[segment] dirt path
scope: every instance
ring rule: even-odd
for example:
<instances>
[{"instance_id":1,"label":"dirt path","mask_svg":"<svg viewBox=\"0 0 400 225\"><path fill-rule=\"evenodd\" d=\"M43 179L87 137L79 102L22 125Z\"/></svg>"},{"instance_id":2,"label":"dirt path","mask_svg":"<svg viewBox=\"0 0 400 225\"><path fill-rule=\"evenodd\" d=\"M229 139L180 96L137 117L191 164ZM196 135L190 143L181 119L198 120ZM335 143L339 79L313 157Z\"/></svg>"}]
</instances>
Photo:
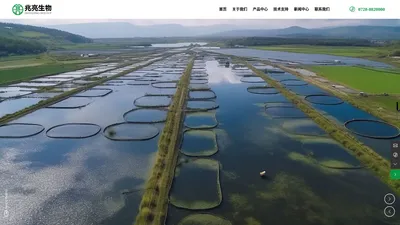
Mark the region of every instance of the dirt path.
<instances>
[{"instance_id":1,"label":"dirt path","mask_svg":"<svg viewBox=\"0 0 400 225\"><path fill-rule=\"evenodd\" d=\"M4 66L0 66L0 70L5 69L17 68L28 67L43 65L45 63L32 63L28 64L14 65Z\"/></svg>"},{"instance_id":2,"label":"dirt path","mask_svg":"<svg viewBox=\"0 0 400 225\"><path fill-rule=\"evenodd\" d=\"M338 84L323 77L322 77L315 73L309 70L302 68L294 68L282 66L285 69L297 72L297 74L301 75L305 80L316 85L323 86L326 88L340 92L343 94L355 94L359 93L358 91L348 87Z\"/></svg>"}]
</instances>

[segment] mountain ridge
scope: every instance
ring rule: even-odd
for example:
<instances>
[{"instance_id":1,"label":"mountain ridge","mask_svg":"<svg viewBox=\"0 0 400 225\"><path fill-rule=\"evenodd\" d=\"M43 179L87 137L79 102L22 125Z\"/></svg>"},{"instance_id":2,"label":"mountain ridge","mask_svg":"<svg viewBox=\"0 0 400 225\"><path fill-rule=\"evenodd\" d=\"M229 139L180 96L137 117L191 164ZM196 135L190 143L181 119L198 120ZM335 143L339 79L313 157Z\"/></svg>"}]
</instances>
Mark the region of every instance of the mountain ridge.
<instances>
[{"instance_id":1,"label":"mountain ridge","mask_svg":"<svg viewBox=\"0 0 400 225\"><path fill-rule=\"evenodd\" d=\"M6 23L0 22L0 56L16 55L33 54L41 53L46 51L50 49L56 49L63 45L83 43L90 43L94 41L82 36L54 29L51 29L43 27L19 24L11 23Z\"/></svg>"},{"instance_id":2,"label":"mountain ridge","mask_svg":"<svg viewBox=\"0 0 400 225\"><path fill-rule=\"evenodd\" d=\"M314 36L336 38L350 38L373 39L400 39L400 26L378 26L370 25L344 26L317 28L306 28L298 26L293 26L280 29L242 29L238 26L225 24L206 26L185 26L177 24L143 25L136 25L126 22L113 22L109 23L94 23L70 24L47 26L92 38L122 38L145 37L233 37L283 37L299 35L310 37Z\"/></svg>"},{"instance_id":3,"label":"mountain ridge","mask_svg":"<svg viewBox=\"0 0 400 225\"><path fill-rule=\"evenodd\" d=\"M48 27L62 30L92 38L121 38L144 37L180 37L184 36L191 37L207 35L213 34L222 31L227 31L239 28L234 25L226 25L226 24L206 26L191 26L189 27L177 24L146 25L136 25L125 22L111 22L109 23L93 23L71 24L67 24L47 26Z\"/></svg>"},{"instance_id":4,"label":"mountain ridge","mask_svg":"<svg viewBox=\"0 0 400 225\"><path fill-rule=\"evenodd\" d=\"M242 30L237 30L224 32L220 32L212 35L212 36L235 37L263 37L292 36L295 34L300 35L315 35L328 37L333 38L351 38L374 39L400 39L400 26L380 26L362 25L357 26L345 26L326 28L318 28L310 29L299 27L291 27L280 29L274 29L268 30L264 29L255 31L250 29Z\"/></svg>"},{"instance_id":5,"label":"mountain ridge","mask_svg":"<svg viewBox=\"0 0 400 225\"><path fill-rule=\"evenodd\" d=\"M51 28L49 28L42 26L36 26L20 24L10 23L6 23L0 22L0 36L5 37L9 37L23 39L35 39L37 40L41 38L50 39L54 41L62 42L77 43L88 43L92 42L92 40L81 35L76 34L69 32Z\"/></svg>"}]
</instances>

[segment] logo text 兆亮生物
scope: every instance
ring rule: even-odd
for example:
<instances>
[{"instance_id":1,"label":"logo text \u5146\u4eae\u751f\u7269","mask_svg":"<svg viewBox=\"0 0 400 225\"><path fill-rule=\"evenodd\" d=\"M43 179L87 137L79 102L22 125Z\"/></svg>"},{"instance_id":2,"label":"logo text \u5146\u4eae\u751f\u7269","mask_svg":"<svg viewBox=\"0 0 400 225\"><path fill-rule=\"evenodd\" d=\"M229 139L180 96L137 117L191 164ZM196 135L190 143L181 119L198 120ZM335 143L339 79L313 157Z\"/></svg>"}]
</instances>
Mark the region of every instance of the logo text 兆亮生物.
<instances>
[{"instance_id":1,"label":"logo text \u5146\u4eae\u751f\u7269","mask_svg":"<svg viewBox=\"0 0 400 225\"><path fill-rule=\"evenodd\" d=\"M24 14L47 14L51 13L52 9L52 5L46 4L26 4L28 5L15 4L12 8L12 10L13 14L18 16Z\"/></svg>"}]
</instances>

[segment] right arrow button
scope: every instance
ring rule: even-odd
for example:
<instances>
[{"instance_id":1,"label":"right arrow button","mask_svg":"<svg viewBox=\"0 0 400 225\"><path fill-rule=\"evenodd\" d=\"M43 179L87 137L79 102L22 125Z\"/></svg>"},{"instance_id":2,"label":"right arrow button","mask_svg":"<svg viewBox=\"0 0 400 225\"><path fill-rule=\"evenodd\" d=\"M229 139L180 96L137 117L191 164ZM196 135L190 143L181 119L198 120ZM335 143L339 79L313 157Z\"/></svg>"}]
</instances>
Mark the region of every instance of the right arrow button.
<instances>
[{"instance_id":1,"label":"right arrow button","mask_svg":"<svg viewBox=\"0 0 400 225\"><path fill-rule=\"evenodd\" d=\"M384 196L384 201L387 205L391 205L395 202L396 198L395 197L392 193L389 193Z\"/></svg>"}]
</instances>

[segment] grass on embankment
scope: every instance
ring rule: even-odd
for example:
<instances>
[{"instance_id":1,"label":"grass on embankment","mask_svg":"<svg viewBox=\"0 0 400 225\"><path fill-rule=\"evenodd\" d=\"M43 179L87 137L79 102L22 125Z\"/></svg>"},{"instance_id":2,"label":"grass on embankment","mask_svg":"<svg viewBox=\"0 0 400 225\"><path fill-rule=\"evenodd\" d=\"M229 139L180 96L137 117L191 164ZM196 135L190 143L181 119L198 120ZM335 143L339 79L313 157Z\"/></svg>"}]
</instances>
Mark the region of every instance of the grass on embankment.
<instances>
[{"instance_id":1,"label":"grass on embankment","mask_svg":"<svg viewBox=\"0 0 400 225\"><path fill-rule=\"evenodd\" d=\"M317 74L337 83L347 86L359 91L374 94L380 94L384 93L395 94L400 94L400 74L394 72L374 70L366 68L357 67L349 66L311 66L310 69Z\"/></svg>"},{"instance_id":2,"label":"grass on embankment","mask_svg":"<svg viewBox=\"0 0 400 225\"><path fill-rule=\"evenodd\" d=\"M178 84L177 90L167 116L166 122L158 143L158 150L155 163L152 169L151 175L146 184L145 189L139 209L139 211L134 224L139 225L157 225L164 224L166 218L168 206L168 197L174 176L177 159L179 154L178 147L180 131L183 124L184 113L183 109L188 95L190 76L194 61L192 58Z\"/></svg>"},{"instance_id":3,"label":"grass on embankment","mask_svg":"<svg viewBox=\"0 0 400 225\"><path fill-rule=\"evenodd\" d=\"M396 102L400 102L400 97L396 96L371 96L365 97L353 95L345 95L341 93L336 93L335 91L335 95L354 106L365 111L374 116L381 119L386 122L395 126L400 127L399 113L396 109Z\"/></svg>"},{"instance_id":4,"label":"grass on embankment","mask_svg":"<svg viewBox=\"0 0 400 225\"><path fill-rule=\"evenodd\" d=\"M354 137L343 127L325 117L320 113L308 104L300 97L284 88L280 84L269 77L249 64L247 64L256 74L262 78L269 84L278 90L289 100L312 119L334 139L341 144L362 163L365 167L370 169L377 177L385 183L398 194L400 194L400 181L390 180L389 174L390 172L390 165L389 161L383 158L370 148L366 146Z\"/></svg>"}]
</instances>

